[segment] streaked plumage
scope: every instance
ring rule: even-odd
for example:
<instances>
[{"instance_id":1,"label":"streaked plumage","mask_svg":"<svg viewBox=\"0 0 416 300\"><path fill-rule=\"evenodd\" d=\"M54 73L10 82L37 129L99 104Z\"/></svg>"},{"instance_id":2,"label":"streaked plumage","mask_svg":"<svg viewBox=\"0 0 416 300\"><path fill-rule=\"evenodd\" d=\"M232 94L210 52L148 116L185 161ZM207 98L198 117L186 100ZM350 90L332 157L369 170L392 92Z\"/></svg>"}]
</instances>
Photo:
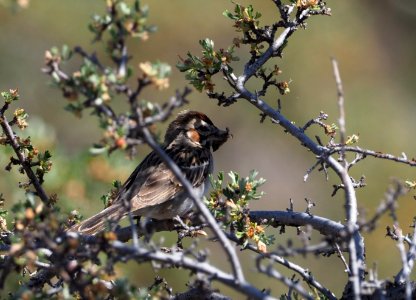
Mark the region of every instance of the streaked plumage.
<instances>
[{"instance_id":1,"label":"streaked plumage","mask_svg":"<svg viewBox=\"0 0 416 300\"><path fill-rule=\"evenodd\" d=\"M155 152L151 152L138 166L122 186L119 193L111 206L81 223L71 227L69 231L78 232L84 234L96 234L104 229L107 220L117 221L129 214L123 203L124 199L130 201L132 214L136 216L143 216L158 219L168 219L178 216L185 216L193 207L193 200L188 198L182 186L171 171ZM185 111L179 115L169 126L166 133L163 149L173 160L177 164L194 188L198 195L203 196L209 186L208 175L213 171L213 159L211 150L216 151L229 137L228 129L224 131L217 128L206 115L193 111Z\"/></svg>"}]
</instances>

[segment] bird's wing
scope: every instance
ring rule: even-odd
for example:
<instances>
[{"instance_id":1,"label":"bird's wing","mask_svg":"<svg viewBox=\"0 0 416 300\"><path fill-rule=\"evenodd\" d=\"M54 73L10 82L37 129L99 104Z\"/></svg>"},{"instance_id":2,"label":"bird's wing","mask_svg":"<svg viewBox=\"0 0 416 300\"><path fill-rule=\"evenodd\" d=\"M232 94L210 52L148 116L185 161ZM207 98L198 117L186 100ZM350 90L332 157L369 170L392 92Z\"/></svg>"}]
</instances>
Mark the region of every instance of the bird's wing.
<instances>
[{"instance_id":1,"label":"bird's wing","mask_svg":"<svg viewBox=\"0 0 416 300\"><path fill-rule=\"evenodd\" d=\"M164 202L174 197L182 190L182 186L170 169L165 168L163 164L161 164L151 172L147 178L140 187L137 194L133 196L132 201L134 208L137 209L148 206L153 206Z\"/></svg>"},{"instance_id":2,"label":"bird's wing","mask_svg":"<svg viewBox=\"0 0 416 300\"><path fill-rule=\"evenodd\" d=\"M157 205L173 198L179 193L183 191L182 186L170 169L166 167L157 154L153 152L147 156L126 181L121 190L118 198L126 197L131 199L132 209L135 210L148 206ZM199 187L206 179L212 168L211 163L210 154L208 151L208 156L201 155L206 158L201 164L195 165L190 164L178 165L193 187ZM178 161L176 156L180 154L174 153L168 153L174 161ZM182 157L181 161L184 161Z\"/></svg>"}]
</instances>

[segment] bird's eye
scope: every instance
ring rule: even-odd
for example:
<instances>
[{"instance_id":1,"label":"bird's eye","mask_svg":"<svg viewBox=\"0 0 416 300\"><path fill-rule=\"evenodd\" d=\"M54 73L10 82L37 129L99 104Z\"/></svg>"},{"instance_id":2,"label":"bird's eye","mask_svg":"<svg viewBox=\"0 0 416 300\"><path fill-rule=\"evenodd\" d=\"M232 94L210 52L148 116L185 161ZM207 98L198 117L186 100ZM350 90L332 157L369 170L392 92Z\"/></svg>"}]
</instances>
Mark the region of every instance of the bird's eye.
<instances>
[{"instance_id":1,"label":"bird's eye","mask_svg":"<svg viewBox=\"0 0 416 300\"><path fill-rule=\"evenodd\" d=\"M198 126L197 125L196 130L201 133L205 133L209 132L209 128L206 126L200 125L202 126Z\"/></svg>"}]
</instances>

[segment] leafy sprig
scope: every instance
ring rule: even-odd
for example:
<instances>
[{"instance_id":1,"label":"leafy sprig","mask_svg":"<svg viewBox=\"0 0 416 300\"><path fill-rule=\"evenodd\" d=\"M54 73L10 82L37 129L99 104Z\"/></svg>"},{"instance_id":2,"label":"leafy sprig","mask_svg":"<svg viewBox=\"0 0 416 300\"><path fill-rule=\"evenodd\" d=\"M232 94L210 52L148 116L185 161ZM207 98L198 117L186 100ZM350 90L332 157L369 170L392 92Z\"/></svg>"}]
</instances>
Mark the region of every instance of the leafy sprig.
<instances>
[{"instance_id":1,"label":"leafy sprig","mask_svg":"<svg viewBox=\"0 0 416 300\"><path fill-rule=\"evenodd\" d=\"M226 9L223 13L223 15L232 20L235 21L234 27L235 27L237 31L247 32L254 29L257 29L259 24L259 20L261 16L261 13L255 12L252 5L244 6L239 4L235 4L234 13L232 13Z\"/></svg>"},{"instance_id":2,"label":"leafy sprig","mask_svg":"<svg viewBox=\"0 0 416 300\"><path fill-rule=\"evenodd\" d=\"M275 237L266 235L264 227L250 220L249 213L250 210L249 205L251 201L260 199L264 194L262 191L258 192L258 188L265 183L265 179L261 178L257 179L258 171L251 171L248 177L240 177L238 173L230 171L228 175L230 180L227 184L224 179L224 173L220 172L215 180L212 176L211 183L213 190L206 201L207 205L216 218L238 238L243 246L247 245L250 239L255 242L259 251L263 252L267 252L267 246L273 243Z\"/></svg>"},{"instance_id":3,"label":"leafy sprig","mask_svg":"<svg viewBox=\"0 0 416 300\"><path fill-rule=\"evenodd\" d=\"M185 78L199 91L205 90L213 93L215 85L212 80L212 76L222 71L226 71L228 73L233 72L229 65L232 61L239 61L238 57L233 55L234 51L234 46L229 47L227 50L221 49L215 52L213 40L208 39L198 41L202 48L202 57L196 56L188 52L186 59L183 59L177 64L177 68L182 72L186 73Z\"/></svg>"},{"instance_id":4,"label":"leafy sprig","mask_svg":"<svg viewBox=\"0 0 416 300\"><path fill-rule=\"evenodd\" d=\"M5 114L8 110L12 102L19 100L20 97L17 89L11 89L8 91L4 91L0 93L4 100L4 104L0 110L0 124L3 130L0 136L0 145L6 146L10 146L14 149L16 156L11 156L8 163L5 168L9 172L12 168L12 166L19 166L19 172L24 173L26 168L29 169L35 168L33 176L36 176L36 179L41 185L44 181L44 176L52 169L51 153L47 150L42 153L31 142L30 137L24 138L15 134L12 129L16 126L23 131L28 125L27 119L28 115L24 109L19 108L14 111L12 121L7 121ZM20 186L29 192L34 180L34 179L26 183L21 183Z\"/></svg>"}]
</instances>

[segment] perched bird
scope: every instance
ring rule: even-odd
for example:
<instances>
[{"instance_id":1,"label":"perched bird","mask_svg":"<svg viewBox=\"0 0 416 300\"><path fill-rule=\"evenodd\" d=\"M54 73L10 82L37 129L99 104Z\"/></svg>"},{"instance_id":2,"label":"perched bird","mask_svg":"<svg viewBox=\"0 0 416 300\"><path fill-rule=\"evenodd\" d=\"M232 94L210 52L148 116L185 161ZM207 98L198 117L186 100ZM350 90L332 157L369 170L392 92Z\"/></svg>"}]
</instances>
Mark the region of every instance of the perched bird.
<instances>
[{"instance_id":1,"label":"perched bird","mask_svg":"<svg viewBox=\"0 0 416 300\"><path fill-rule=\"evenodd\" d=\"M187 195L184 189L173 173L162 161L158 154L153 151L140 163L123 185L111 205L99 213L71 227L69 231L84 234L93 235L104 230L107 221L117 221L128 215L128 209L124 202L129 200L132 216L142 216L161 220L184 216L192 210L194 203ZM224 130L218 129L205 114L195 111L184 111L168 126L162 148L178 166L201 198L209 187L209 175L213 170L213 160L212 151L216 151L230 136L228 128Z\"/></svg>"}]
</instances>

